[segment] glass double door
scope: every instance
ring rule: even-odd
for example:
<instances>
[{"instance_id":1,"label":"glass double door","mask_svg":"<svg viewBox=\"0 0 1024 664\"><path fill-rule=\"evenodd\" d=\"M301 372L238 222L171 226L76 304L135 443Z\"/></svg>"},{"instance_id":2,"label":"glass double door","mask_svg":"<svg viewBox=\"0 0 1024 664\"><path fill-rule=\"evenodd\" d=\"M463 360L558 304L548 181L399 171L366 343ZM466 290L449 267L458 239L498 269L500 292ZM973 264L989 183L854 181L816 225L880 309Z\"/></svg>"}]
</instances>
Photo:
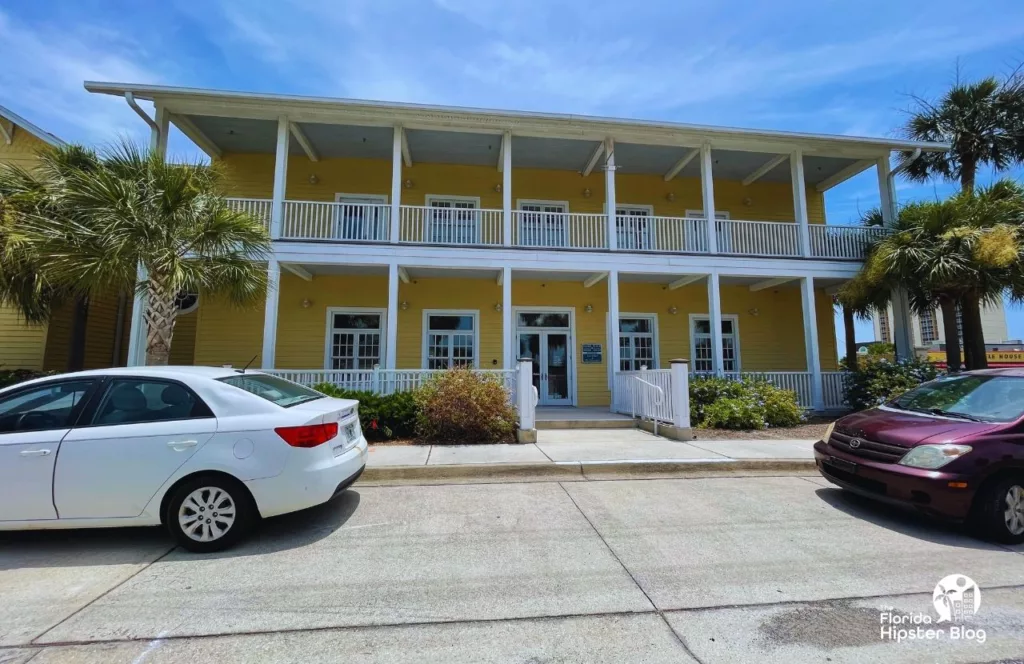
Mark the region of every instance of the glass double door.
<instances>
[{"instance_id":1,"label":"glass double door","mask_svg":"<svg viewBox=\"0 0 1024 664\"><path fill-rule=\"evenodd\" d=\"M572 381L572 366L570 354L571 342L569 330L519 330L518 337L519 357L530 357L533 362L533 385L538 389L538 405L571 405L572 401L571 385Z\"/></svg>"}]
</instances>

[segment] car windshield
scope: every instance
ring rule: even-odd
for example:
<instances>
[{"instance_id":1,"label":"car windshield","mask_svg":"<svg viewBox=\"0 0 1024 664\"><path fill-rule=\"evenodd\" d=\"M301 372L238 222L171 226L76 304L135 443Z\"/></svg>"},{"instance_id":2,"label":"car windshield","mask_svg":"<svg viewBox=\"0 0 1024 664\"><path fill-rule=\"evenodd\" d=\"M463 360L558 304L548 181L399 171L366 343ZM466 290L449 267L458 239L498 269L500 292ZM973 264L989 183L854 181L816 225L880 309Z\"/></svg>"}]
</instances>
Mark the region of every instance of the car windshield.
<instances>
[{"instance_id":1,"label":"car windshield","mask_svg":"<svg viewBox=\"0 0 1024 664\"><path fill-rule=\"evenodd\" d=\"M278 377L265 374L240 374L219 379L220 381L251 393L285 408L325 397L325 395L305 387Z\"/></svg>"},{"instance_id":2,"label":"car windshield","mask_svg":"<svg viewBox=\"0 0 1024 664\"><path fill-rule=\"evenodd\" d=\"M1018 419L1024 412L1024 377L965 374L944 377L923 384L896 398L889 405L901 409L965 419L993 422L1006 422Z\"/></svg>"}]
</instances>

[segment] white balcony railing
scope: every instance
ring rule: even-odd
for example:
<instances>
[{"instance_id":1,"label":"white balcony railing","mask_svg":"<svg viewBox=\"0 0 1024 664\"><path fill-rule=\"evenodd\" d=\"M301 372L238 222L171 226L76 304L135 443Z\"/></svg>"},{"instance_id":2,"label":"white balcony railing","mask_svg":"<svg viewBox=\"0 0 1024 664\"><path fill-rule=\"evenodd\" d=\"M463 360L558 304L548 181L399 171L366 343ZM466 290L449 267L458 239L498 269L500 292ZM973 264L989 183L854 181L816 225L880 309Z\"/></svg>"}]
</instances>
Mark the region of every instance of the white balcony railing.
<instances>
[{"instance_id":1,"label":"white balcony railing","mask_svg":"<svg viewBox=\"0 0 1024 664\"><path fill-rule=\"evenodd\" d=\"M365 204L285 200L281 239L385 243L391 240L391 206L384 204ZM402 205L399 216L399 242L408 243L477 246L503 246L503 214L502 210ZM608 250L608 219L603 213L556 213L513 210L511 223L512 246L580 250ZM702 218L620 215L616 219L616 247L618 251L701 253L709 252L708 223ZM798 224L790 222L716 220L718 254L777 257L801 256ZM818 258L860 260L867 246L890 231L880 227L809 224L811 256ZM270 199L228 198L231 208L257 216L269 229L273 206Z\"/></svg>"},{"instance_id":2,"label":"white balcony railing","mask_svg":"<svg viewBox=\"0 0 1024 664\"><path fill-rule=\"evenodd\" d=\"M816 257L835 258L860 259L864 257L866 247L872 242L888 234L889 230L882 227L860 226L844 226L817 224L809 224L811 255Z\"/></svg>"},{"instance_id":3,"label":"white balcony railing","mask_svg":"<svg viewBox=\"0 0 1024 664\"><path fill-rule=\"evenodd\" d=\"M272 212L273 201L269 199L245 198L227 198L228 207L238 212L246 213L262 220L265 227L269 229Z\"/></svg>"},{"instance_id":4,"label":"white balcony railing","mask_svg":"<svg viewBox=\"0 0 1024 664\"><path fill-rule=\"evenodd\" d=\"M399 241L405 243L417 243L455 245L503 245L503 214L502 210L421 206L410 206L402 205L400 209Z\"/></svg>"},{"instance_id":5,"label":"white balcony railing","mask_svg":"<svg viewBox=\"0 0 1024 664\"><path fill-rule=\"evenodd\" d=\"M795 223L729 220L716 220L718 253L769 256L800 256L798 227Z\"/></svg>"},{"instance_id":6,"label":"white balcony railing","mask_svg":"<svg viewBox=\"0 0 1024 664\"><path fill-rule=\"evenodd\" d=\"M786 371L784 372L730 372L721 375L725 378L735 380L746 378L768 381L779 388L795 392L800 406L808 409L813 407L812 377L810 372L802 372ZM829 410L843 410L846 406L843 396L842 372L822 372L824 409ZM694 376L710 376L715 375L707 372L694 372Z\"/></svg>"},{"instance_id":7,"label":"white balcony railing","mask_svg":"<svg viewBox=\"0 0 1024 664\"><path fill-rule=\"evenodd\" d=\"M589 250L607 248L607 216L600 213L560 213L514 210L512 214L513 224L513 242L514 246Z\"/></svg>"}]
</instances>

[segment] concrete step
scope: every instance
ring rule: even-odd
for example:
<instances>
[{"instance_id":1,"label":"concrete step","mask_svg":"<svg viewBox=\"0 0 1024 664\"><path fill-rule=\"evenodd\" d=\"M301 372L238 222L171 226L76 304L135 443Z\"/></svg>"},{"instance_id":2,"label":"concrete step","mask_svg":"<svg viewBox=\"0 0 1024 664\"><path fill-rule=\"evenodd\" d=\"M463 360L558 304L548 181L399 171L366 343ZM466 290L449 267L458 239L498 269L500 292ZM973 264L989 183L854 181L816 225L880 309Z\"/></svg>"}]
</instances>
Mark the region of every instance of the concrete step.
<instances>
[{"instance_id":1,"label":"concrete step","mask_svg":"<svg viewBox=\"0 0 1024 664\"><path fill-rule=\"evenodd\" d=\"M637 428L637 423L635 420L626 418L615 418L613 419L544 420L537 420L535 424L537 430L596 429L632 429Z\"/></svg>"}]
</instances>

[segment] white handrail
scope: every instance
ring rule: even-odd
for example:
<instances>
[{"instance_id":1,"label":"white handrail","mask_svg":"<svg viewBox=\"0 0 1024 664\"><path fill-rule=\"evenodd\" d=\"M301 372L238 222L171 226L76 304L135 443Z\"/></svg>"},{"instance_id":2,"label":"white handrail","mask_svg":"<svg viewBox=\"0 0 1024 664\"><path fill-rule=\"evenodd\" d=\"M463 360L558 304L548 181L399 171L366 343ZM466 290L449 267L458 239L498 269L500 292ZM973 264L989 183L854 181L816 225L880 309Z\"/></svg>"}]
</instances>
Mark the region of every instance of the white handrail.
<instances>
[{"instance_id":1,"label":"white handrail","mask_svg":"<svg viewBox=\"0 0 1024 664\"><path fill-rule=\"evenodd\" d=\"M655 413L660 410L664 402L664 392L661 387L636 376L635 380L643 386L646 386L647 390L642 387L633 393L633 417L637 416L637 402L638 398L640 402L640 420L649 419L653 422L653 434L657 436L658 419ZM650 400L650 393L655 394L657 398L652 402Z\"/></svg>"}]
</instances>

